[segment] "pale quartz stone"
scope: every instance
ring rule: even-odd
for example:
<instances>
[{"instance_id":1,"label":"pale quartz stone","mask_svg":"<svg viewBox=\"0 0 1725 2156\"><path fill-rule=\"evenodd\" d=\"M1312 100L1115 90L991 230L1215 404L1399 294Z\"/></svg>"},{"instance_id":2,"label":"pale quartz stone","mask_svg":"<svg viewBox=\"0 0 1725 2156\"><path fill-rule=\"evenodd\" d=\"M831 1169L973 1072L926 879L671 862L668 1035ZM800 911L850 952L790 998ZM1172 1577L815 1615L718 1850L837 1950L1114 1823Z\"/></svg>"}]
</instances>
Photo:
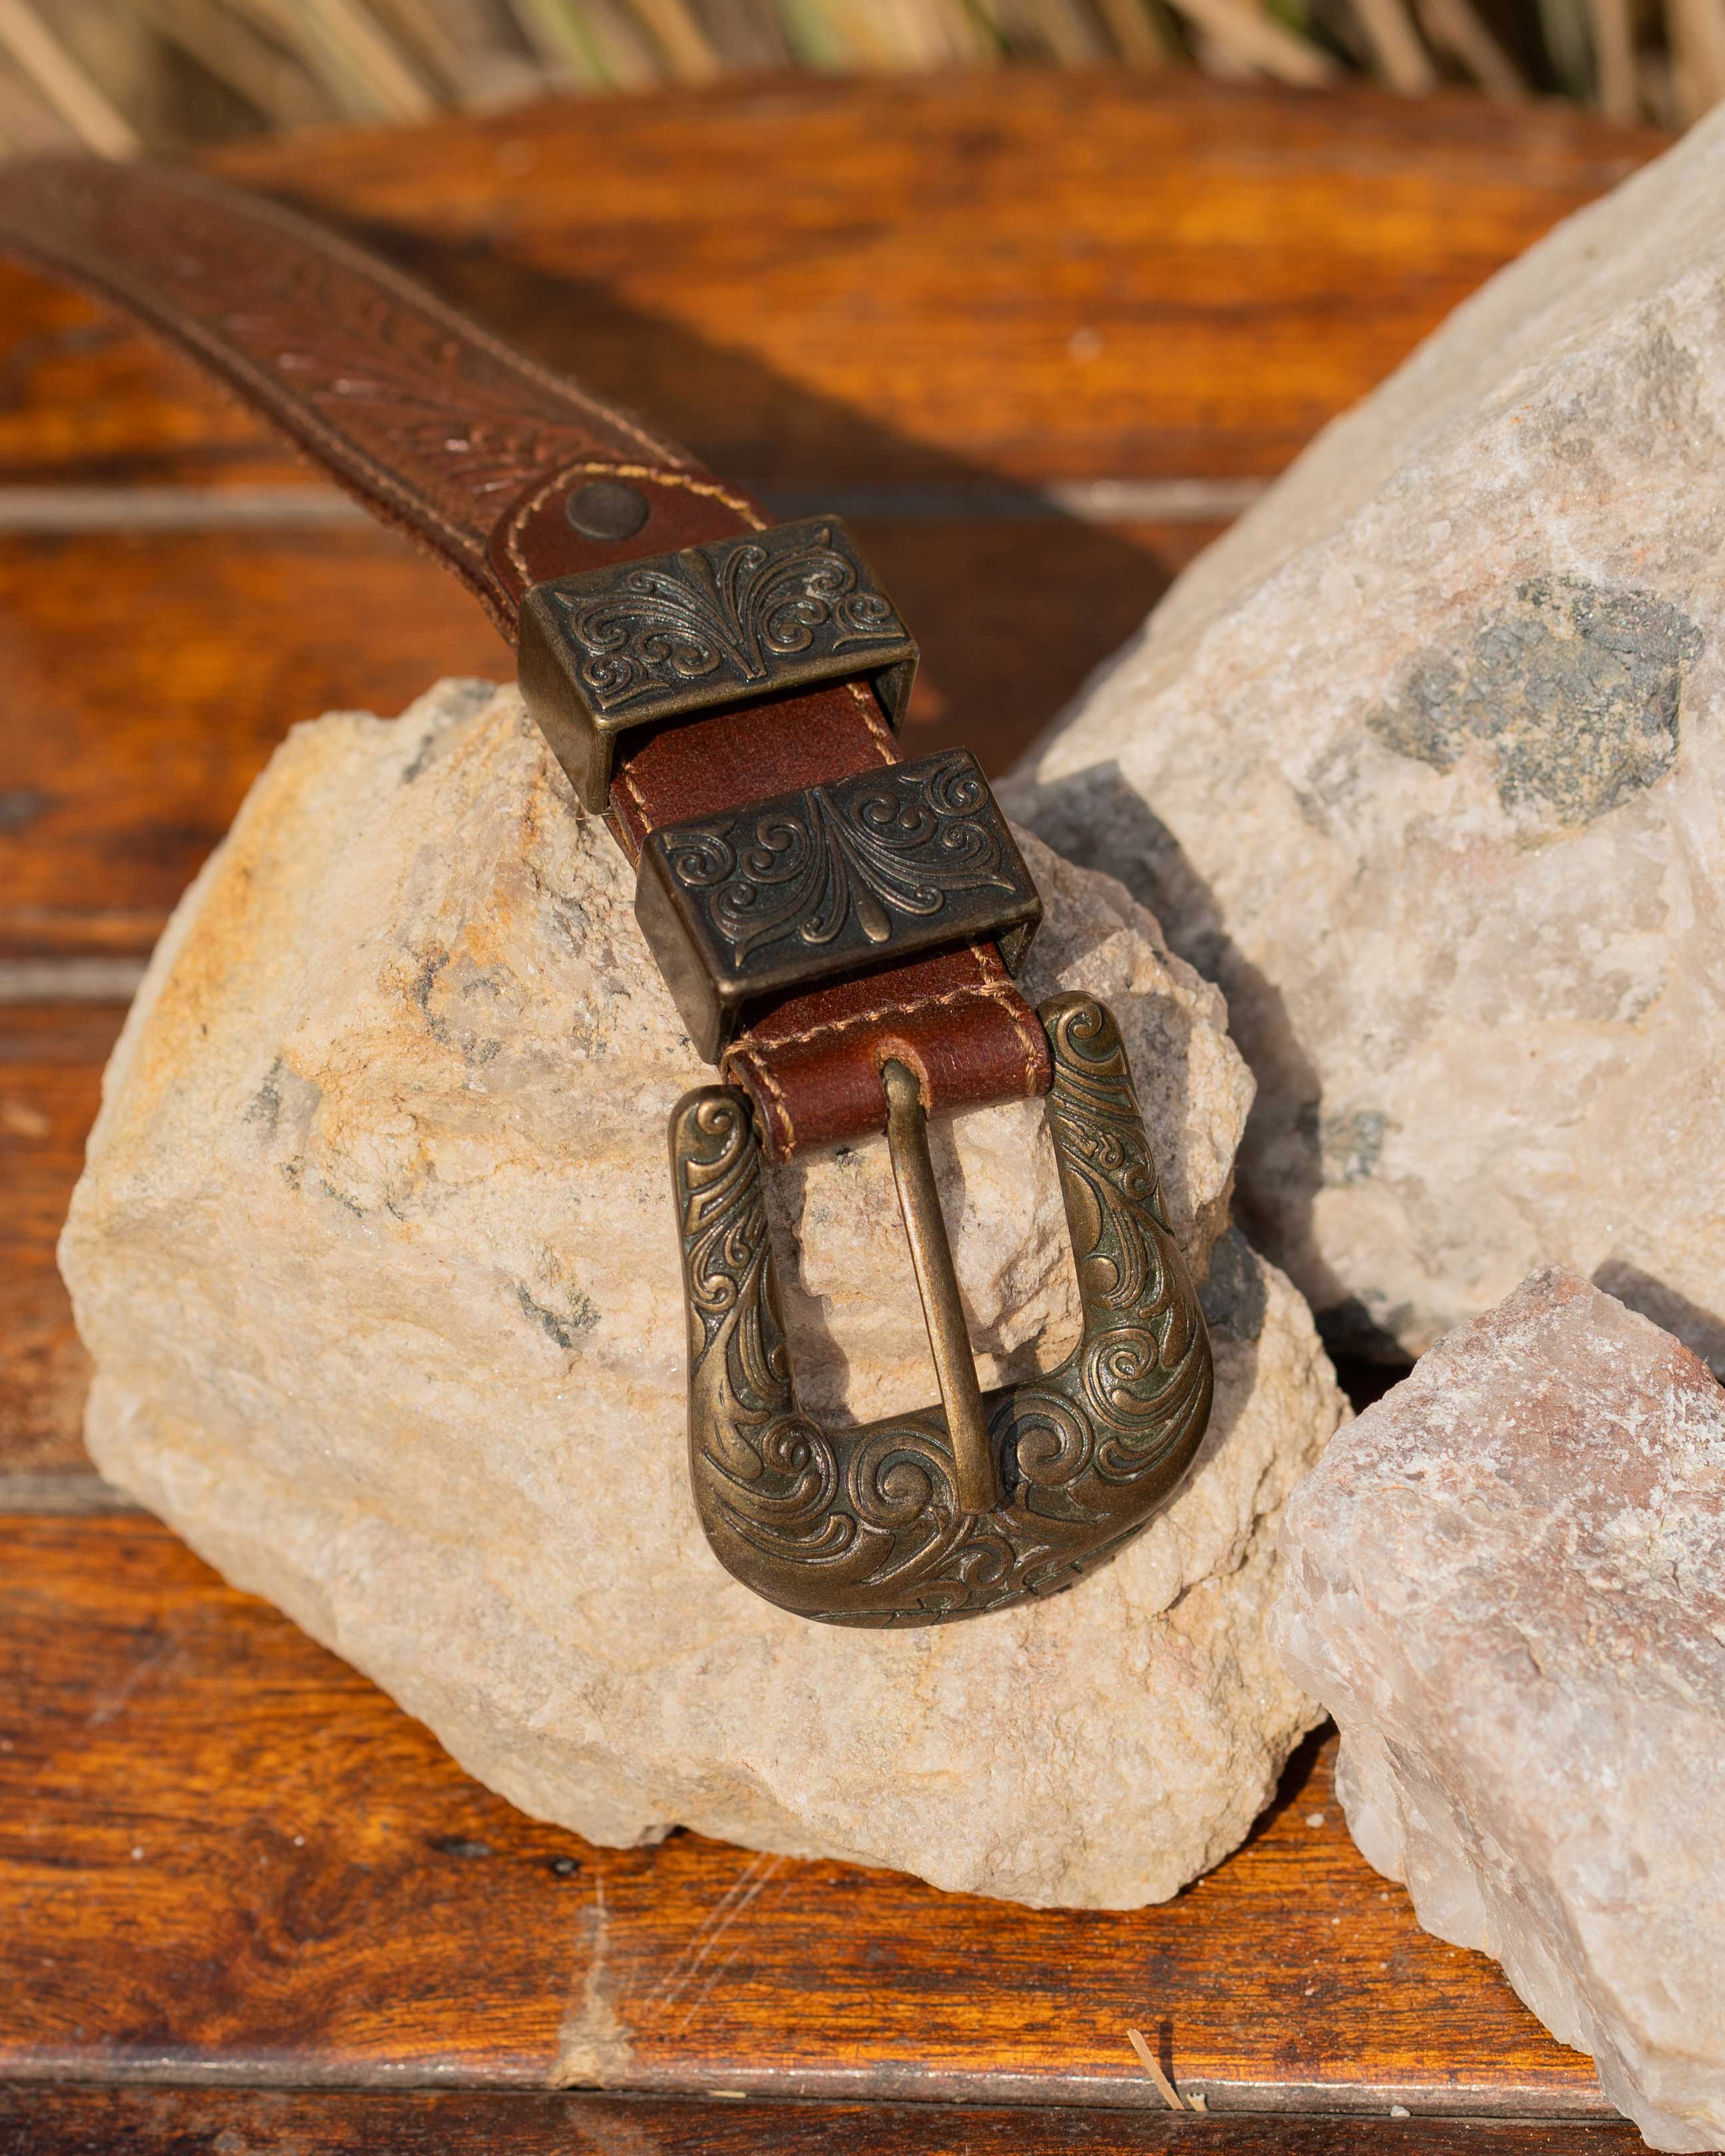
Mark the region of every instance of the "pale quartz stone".
<instances>
[{"instance_id":1,"label":"pale quartz stone","mask_svg":"<svg viewBox=\"0 0 1725 2156\"><path fill-rule=\"evenodd\" d=\"M721 1572L698 1529L685 1470L685 1324L665 1132L671 1104L711 1075L693 1055L634 925L632 875L602 824L583 818L511 690L446 683L397 723L337 715L292 732L174 919L117 1048L61 1254L97 1373L88 1433L97 1462L241 1585L267 1595L430 1725L466 1768L526 1808L609 1844L655 1838L676 1822L763 1850L846 1856L1027 1902L1126 1906L1166 1897L1239 1842L1314 1710L1281 1672L1264 1635L1281 1503L1339 1419L1340 1401L1303 1303L1226 1225L1231 1161L1251 1095L1216 992L1166 952L1154 923L1117 885L1025 843L1050 916L1024 983L1033 998L1082 984L1116 1009L1136 1069L1175 1230L1209 1281L1219 1402L1201 1463L1173 1505L1120 1559L1056 1602L939 1629L885 1635L817 1626L770 1608ZM871 1142L771 1177L784 1251L805 1238L788 1311L809 1401L869 1416L932 1398L933 1378L883 1142ZM937 1127L936 1155L985 1378L1020 1373L1063 1353L1076 1329L1076 1288L1040 1106L1019 1102Z\"/></svg>"},{"instance_id":2,"label":"pale quartz stone","mask_svg":"<svg viewBox=\"0 0 1725 2156\"><path fill-rule=\"evenodd\" d=\"M1451 1334L1332 1446L1289 1505L1282 1542L1289 1573L1276 1625L1290 1671L1333 1712L1342 1729L1340 1789L1353 1838L1379 1871L1407 1881L1421 1922L1445 1939L1496 1955L1522 1997L1561 2041L1594 2054L1604 2092L1661 2150L1725 2148L1725 1394L1701 1362L1661 1330L1572 1274L1549 1268L1532 1275L1500 1307Z\"/></svg>"},{"instance_id":3,"label":"pale quartz stone","mask_svg":"<svg viewBox=\"0 0 1725 2156\"><path fill-rule=\"evenodd\" d=\"M1242 1224L1342 1337L1418 1352L1549 1260L1593 1277L1717 1363L1725 1356L1725 1175L1719 1173L1725 991L1725 114L1717 114L1656 164L1568 223L1482 290L1363 405L1329 428L1256 508L1197 562L1002 797L1056 848L1119 876L1162 921L1173 947L1225 988L1232 1027L1260 1086L1239 1168Z\"/></svg>"}]
</instances>

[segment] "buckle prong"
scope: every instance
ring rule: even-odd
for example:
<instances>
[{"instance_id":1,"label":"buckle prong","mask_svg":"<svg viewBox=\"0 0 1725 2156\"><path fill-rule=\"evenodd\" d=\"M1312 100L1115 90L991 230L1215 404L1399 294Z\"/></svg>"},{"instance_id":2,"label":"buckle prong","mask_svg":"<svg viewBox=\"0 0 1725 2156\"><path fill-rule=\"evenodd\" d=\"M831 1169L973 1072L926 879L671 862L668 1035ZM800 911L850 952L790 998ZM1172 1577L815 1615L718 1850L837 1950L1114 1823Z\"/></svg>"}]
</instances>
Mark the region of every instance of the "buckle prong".
<instances>
[{"instance_id":1,"label":"buckle prong","mask_svg":"<svg viewBox=\"0 0 1725 2156\"><path fill-rule=\"evenodd\" d=\"M1002 1500L989 1436L987 1416L963 1314L952 1254L935 1179L920 1083L911 1069L894 1059L880 1066L888 1111L886 1132L893 1172L922 1305L941 1399L952 1447L955 1498L966 1514L990 1513Z\"/></svg>"}]
</instances>

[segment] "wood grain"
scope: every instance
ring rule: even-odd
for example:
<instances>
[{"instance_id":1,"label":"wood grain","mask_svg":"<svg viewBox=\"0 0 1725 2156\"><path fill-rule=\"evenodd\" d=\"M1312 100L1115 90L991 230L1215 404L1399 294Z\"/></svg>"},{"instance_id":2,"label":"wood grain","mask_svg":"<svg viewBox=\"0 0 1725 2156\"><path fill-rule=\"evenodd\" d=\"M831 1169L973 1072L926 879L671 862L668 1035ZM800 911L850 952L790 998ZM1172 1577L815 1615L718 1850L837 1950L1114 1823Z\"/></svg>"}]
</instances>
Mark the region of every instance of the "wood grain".
<instances>
[{"instance_id":1,"label":"wood grain","mask_svg":"<svg viewBox=\"0 0 1725 2156\"><path fill-rule=\"evenodd\" d=\"M100 1070L119 1029L124 1010L111 1004L54 1007L0 1006L0 1477L87 1468L80 1434L90 1363L74 1330L69 1304L54 1264L54 1245L83 1158L85 1139L98 1105Z\"/></svg>"},{"instance_id":2,"label":"wood grain","mask_svg":"<svg viewBox=\"0 0 1725 2156\"><path fill-rule=\"evenodd\" d=\"M223 167L361 223L490 318L505 309L547 358L655 415L733 475L767 485L808 475L824 484L949 471L955 459L1020 477L1278 471L1327 418L1379 381L1461 297L1570 210L1617 182L1667 139L1554 108L1512 112L1460 96L1415 101L1372 91L1298 96L1128 74L795 85L559 108L454 126L440 137L436 196L381 132L223 153Z\"/></svg>"},{"instance_id":3,"label":"wood grain","mask_svg":"<svg viewBox=\"0 0 1725 2156\"><path fill-rule=\"evenodd\" d=\"M1512 116L1460 100L1411 105L1370 94L1308 99L1110 76L1014 80L825 85L563 105L419 131L333 134L223 154L225 167L354 226L500 329L682 434L728 475L804 507L847 490L910 490L922 509L854 520L925 647L911 737L920 750L964 740L998 773L1132 628L1216 525L1100 526L1012 506L1012 488L1050 479L1267 475L1379 376L1490 270L1656 149L1661 138L1558 112ZM395 711L441 671L506 671L508 658L472 604L392 535L338 527L16 537L0 542L0 657L19 723L0 747L0 954L145 949L285 726L332 706ZM292 468L192 372L55 288L4 270L0 300L13 339L0 367L0 480L280 482Z\"/></svg>"},{"instance_id":4,"label":"wood grain","mask_svg":"<svg viewBox=\"0 0 1725 2156\"><path fill-rule=\"evenodd\" d=\"M1129 2025L1145 2030L1178 2086L1217 2109L1600 2114L1589 2062L1549 2040L1486 1963L1420 1933L1403 1894L1367 1869L1343 1830L1324 1753L1307 1755L1245 1848L1204 1881L1163 1907L1133 1912L1029 1912L853 1868L761 1856L680 1833L657 1848L603 1851L528 1819L466 1778L422 1727L267 1607L224 1585L155 1522L131 1517L0 1520L0 2073L169 2081L593 2084L639 2092L1150 2106L1161 2103L1126 2041Z\"/></svg>"},{"instance_id":5,"label":"wood grain","mask_svg":"<svg viewBox=\"0 0 1725 2156\"><path fill-rule=\"evenodd\" d=\"M732 478L760 487L954 478L1276 473L1326 418L1373 386L1484 276L1660 148L1666 138L1558 107L1507 110L1455 96L1412 101L1362 90L1300 96L1180 80L1032 74L836 84L800 82L547 105L416 131L326 131L223 151L213 164L353 224L511 336L672 429ZM14 275L0 290L15 342L0 385L0 477L233 476L259 430L75 303Z\"/></svg>"},{"instance_id":6,"label":"wood grain","mask_svg":"<svg viewBox=\"0 0 1725 2156\"><path fill-rule=\"evenodd\" d=\"M13 805L0 832L0 952L148 951L185 885L226 829L247 787L290 725L331 708L372 708L393 716L441 672L507 674L510 654L481 614L443 573L392 535L361 526L321 531L20 539L0 542L0 662L16 724L0 748L0 792Z\"/></svg>"},{"instance_id":7,"label":"wood grain","mask_svg":"<svg viewBox=\"0 0 1725 2156\"><path fill-rule=\"evenodd\" d=\"M511 654L481 613L439 569L392 533L358 525L318 531L186 532L0 539L0 665L18 723L0 740L0 957L71 952L148 952L181 891L228 826L247 788L288 726L334 707L395 714L440 674L511 675ZM906 737L918 754L963 741L998 773L1137 622L1214 526L1136 527L1124 533L1057 522L929 525L856 518L857 534L918 629L925 655Z\"/></svg>"},{"instance_id":8,"label":"wood grain","mask_svg":"<svg viewBox=\"0 0 1725 2156\"><path fill-rule=\"evenodd\" d=\"M1208 2117L1109 2113L1061 2107L1016 2107L746 2102L468 2092L382 2093L145 2089L66 2086L0 2087L0 2156L1161 2156L1161 2151L1214 2156L1615 2156L1643 2146L1627 2123L1571 2124Z\"/></svg>"},{"instance_id":9,"label":"wood grain","mask_svg":"<svg viewBox=\"0 0 1725 2156\"><path fill-rule=\"evenodd\" d=\"M1352 1851L1317 1747L1242 1851L1170 1905L1132 1914L1023 1912L837 1866L793 1864L676 1835L658 1849L605 1852L521 1815L465 1777L418 1723L141 1515L0 1518L0 2151L403 2149L885 2149L1020 2156L1158 2148L1597 2156L1635 2143L1605 2112L1587 2061L1547 2039L1485 1960L1443 1947ZM852 493L874 501L854 521L925 644L913 743L967 740L999 772L1217 526L1074 521L1023 490L1080 480L1267 478L1496 268L1661 146L1574 112L1029 74L1004 80L788 85L555 106L412 132L326 134L225 154L224 167L350 225L539 355L653 415L785 512ZM136 959L287 725L331 706L396 711L441 671L502 672L507 656L473 606L395 537L348 525L200 528L205 496L315 483L187 368L57 289L0 266L0 487L179 486L160 529L0 538L0 649L12 722L0 738L0 966ZM75 1430L85 1369L51 1254L120 1010L89 1001L0 1010L0 1489L90 1497ZM1209 2118L1169 2115L1125 2040L1138 2026ZM602 2082L627 2098L534 2092Z\"/></svg>"}]
</instances>

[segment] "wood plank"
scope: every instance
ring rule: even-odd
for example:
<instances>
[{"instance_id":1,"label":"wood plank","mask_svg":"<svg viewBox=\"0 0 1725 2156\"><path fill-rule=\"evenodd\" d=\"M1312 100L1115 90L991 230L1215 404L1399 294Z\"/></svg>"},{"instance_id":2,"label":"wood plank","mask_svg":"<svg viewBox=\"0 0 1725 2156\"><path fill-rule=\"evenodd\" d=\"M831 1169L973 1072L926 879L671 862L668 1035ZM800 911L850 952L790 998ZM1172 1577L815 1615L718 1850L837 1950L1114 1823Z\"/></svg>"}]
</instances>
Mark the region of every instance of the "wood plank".
<instances>
[{"instance_id":1,"label":"wood plank","mask_svg":"<svg viewBox=\"0 0 1725 2156\"><path fill-rule=\"evenodd\" d=\"M91 1514L0 1522L0 2071L91 2077L369 2084L363 2105L413 2080L514 2091L389 2120L403 2146L493 2147L500 2102L577 2146L919 2148L1160 2148L1202 2128L1219 2148L1543 2147L1619 2148L1586 2062L1546 2040L1487 1964L1428 1939L1342 1834L1324 1753L1297 1763L1279 1806L1222 1871L1158 1911L1034 1915L840 1866L789 1865L679 1835L657 1851L597 1851L490 1797L361 1678L213 1576L147 1519ZM969 738L999 770L1209 533L1192 518L1104 529L1014 503L1011 488L1087 479L1237 480L1269 475L1494 267L1659 146L1575 114L1031 76L997 82L819 85L566 106L403 134L330 136L236 154L232 166L352 220L510 335L661 418L734 475L785 502L850 489L886 496L859 526L926 643L914 743ZM0 1471L34 1502L92 1502L74 1432L84 1370L51 1253L118 1009L89 999L101 963L136 959L286 723L335 705L397 710L439 671L501 671L507 659L474 608L395 538L352 526L198 530L196 497L151 531L0 541L0 649L18 714L0 755L0 966L69 959L70 1009L0 1010L0 1136L10 1205L0 1231ZM0 485L304 485L296 467L183 368L49 285L0 270ZM37 2088L0 2121L27 2148L316 2146L306 2119L195 2109L279 2099ZM1141 2025L1187 2089L1278 2120L1169 2120L1125 2042ZM790 2108L854 2097L1035 2100L1029 2117ZM657 2108L528 2097L549 2079L646 2092ZM1435 2117L1507 2108L1584 2124L1439 2127ZM316 2131L362 2146L382 2114L321 2109ZM660 2102L738 2088L773 2106Z\"/></svg>"},{"instance_id":2,"label":"wood plank","mask_svg":"<svg viewBox=\"0 0 1725 2156\"><path fill-rule=\"evenodd\" d=\"M679 1833L657 1848L605 1851L526 1818L465 1777L424 1729L268 1608L226 1587L154 1522L135 1517L0 1521L0 2075L325 2084L594 2084L640 2092L1158 2106L1125 2034L1142 2028L1178 2086L1214 2109L1600 2116L1604 2109L1587 2061L1551 2041L1488 1964L1420 1933L1404 1895L1367 1869L1342 1829L1326 1748L1310 1748L1244 1849L1172 1903L1137 1912L1034 1912L933 1891L891 1874L761 1856Z\"/></svg>"},{"instance_id":3,"label":"wood plank","mask_svg":"<svg viewBox=\"0 0 1725 2156\"><path fill-rule=\"evenodd\" d=\"M0 2077L16 2071L301 2081L544 2080L580 1956L583 1871L554 1869L572 1845L465 1780L424 1732L280 1619L223 1586L150 1522L125 1518L32 1522L0 1537L0 1692L6 1726L0 1753Z\"/></svg>"},{"instance_id":4,"label":"wood plank","mask_svg":"<svg viewBox=\"0 0 1725 2156\"><path fill-rule=\"evenodd\" d=\"M73 1328L69 1302L54 1264L54 1246L98 1102L100 1074L119 1029L124 1009L108 1004L63 1007L0 1006L0 1183L7 1199L0 1210L0 1478L27 1474L38 1478L89 1470L80 1434L90 1363ZM38 1495L70 1502L78 1491L37 1481Z\"/></svg>"},{"instance_id":5,"label":"wood plank","mask_svg":"<svg viewBox=\"0 0 1725 2156\"><path fill-rule=\"evenodd\" d=\"M308 470L293 452L277 448L270 433L213 389L190 363L172 357L113 313L98 309L66 288L0 259L0 321L7 329L0 360L0 485L68 480L83 485L194 480L199 485L305 483Z\"/></svg>"},{"instance_id":6,"label":"wood plank","mask_svg":"<svg viewBox=\"0 0 1725 2156\"><path fill-rule=\"evenodd\" d=\"M322 530L237 531L0 539L0 654L13 712L28 715L0 744L0 958L49 953L144 953L285 728L334 706L395 713L444 672L509 675L511 657L474 603L397 536L365 525ZM1055 521L929 525L860 518L855 527L922 638L925 655L906 740L919 754L963 740L998 774L1137 623L1214 527L1183 525L1113 531Z\"/></svg>"},{"instance_id":7,"label":"wood plank","mask_svg":"<svg viewBox=\"0 0 1725 2156\"><path fill-rule=\"evenodd\" d=\"M922 657L904 733L907 753L921 754L952 745L970 747L991 777L1003 776L1091 674L1132 635L1178 574L1224 527L1215 523L1127 523L1103 527L1075 521L949 521L937 522L853 516L851 525L917 634Z\"/></svg>"},{"instance_id":8,"label":"wood plank","mask_svg":"<svg viewBox=\"0 0 1725 2156\"><path fill-rule=\"evenodd\" d=\"M475 604L403 540L368 526L325 531L24 539L0 542L0 654L12 711L28 720L8 729L0 760L0 953L68 951L146 952L191 875L225 830L247 787L290 725L335 706L397 712L440 673L509 673L509 653Z\"/></svg>"},{"instance_id":9,"label":"wood plank","mask_svg":"<svg viewBox=\"0 0 1725 2156\"><path fill-rule=\"evenodd\" d=\"M996 772L1009 762L1217 527L1186 520L1117 527L1012 512L1010 486L1050 478L1229 477L1271 471L1499 262L1656 147L1659 138L1562 112L1509 115L1463 100L1409 105L1363 92L1312 100L1212 85L1027 74L1011 82L821 85L564 105L421 131L341 133L223 153L233 168L354 221L495 325L684 432L726 470L800 506L846 490L912 490L945 508L858 519L927 652L910 738L921 749L966 739ZM143 951L285 726L335 705L395 711L439 671L506 671L508 658L472 604L393 536L353 526L15 536L0 542L0 656L25 724L0 749L0 955ZM276 480L290 470L197 377L52 288L3 272L15 341L0 367L0 479Z\"/></svg>"},{"instance_id":10,"label":"wood plank","mask_svg":"<svg viewBox=\"0 0 1725 2156\"><path fill-rule=\"evenodd\" d=\"M488 318L521 325L546 357L657 417L736 474L770 484L807 470L827 483L950 469L954 459L1021 477L1278 471L1328 416L1375 384L1482 277L1663 144L1654 131L1609 130L1570 108L1507 110L1466 96L1413 101L1360 88L1306 96L1168 78L1055 74L788 85L557 108L453 126L441 136L434 182L380 130L223 152L222 165L365 225Z\"/></svg>"},{"instance_id":11,"label":"wood plank","mask_svg":"<svg viewBox=\"0 0 1725 2156\"><path fill-rule=\"evenodd\" d=\"M732 478L762 489L1122 476L1275 474L1325 420L1372 386L1491 271L1663 146L1656 131L1613 127L1570 106L1504 109L1461 96L1410 101L1361 88L1301 95L1176 78L1023 73L1009 77L808 81L563 103L411 131L328 131L224 150L211 163L349 221L509 336L674 430ZM0 478L279 480L285 466L249 421L74 301L8 272L0 300L14 341L0 377Z\"/></svg>"},{"instance_id":12,"label":"wood plank","mask_svg":"<svg viewBox=\"0 0 1725 2156\"><path fill-rule=\"evenodd\" d=\"M332 2092L148 2089L64 2085L0 2087L0 2156L84 2156L124 2149L129 2156L1153 2156L1172 2150L1209 2156L1618 2156L1643 2145L1625 2121L1592 2124L1242 2118L1106 2113L1075 2108L771 2103L471 2092Z\"/></svg>"}]
</instances>

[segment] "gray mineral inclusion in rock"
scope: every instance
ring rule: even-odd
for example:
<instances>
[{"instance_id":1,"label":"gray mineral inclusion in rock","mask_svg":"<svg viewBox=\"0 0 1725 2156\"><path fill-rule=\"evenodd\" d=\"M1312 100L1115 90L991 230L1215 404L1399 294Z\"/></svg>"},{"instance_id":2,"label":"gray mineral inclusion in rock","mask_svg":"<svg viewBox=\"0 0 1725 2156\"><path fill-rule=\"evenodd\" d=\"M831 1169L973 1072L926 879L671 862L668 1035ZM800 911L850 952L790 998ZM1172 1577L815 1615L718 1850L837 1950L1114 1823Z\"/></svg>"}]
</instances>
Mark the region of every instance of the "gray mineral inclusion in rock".
<instances>
[{"instance_id":1,"label":"gray mineral inclusion in rock","mask_svg":"<svg viewBox=\"0 0 1725 2156\"><path fill-rule=\"evenodd\" d=\"M1681 611L1651 595L1590 585L1574 578L1532 579L1490 615L1460 654L1437 648L1417 654L1396 697L1367 716L1366 726L1385 745L1447 773L1472 750L1487 761L1503 808L1545 809L1565 824L1581 824L1607 813L1663 777L1677 759L1680 701L1686 669L1702 654L1703 634Z\"/></svg>"}]
</instances>

